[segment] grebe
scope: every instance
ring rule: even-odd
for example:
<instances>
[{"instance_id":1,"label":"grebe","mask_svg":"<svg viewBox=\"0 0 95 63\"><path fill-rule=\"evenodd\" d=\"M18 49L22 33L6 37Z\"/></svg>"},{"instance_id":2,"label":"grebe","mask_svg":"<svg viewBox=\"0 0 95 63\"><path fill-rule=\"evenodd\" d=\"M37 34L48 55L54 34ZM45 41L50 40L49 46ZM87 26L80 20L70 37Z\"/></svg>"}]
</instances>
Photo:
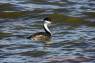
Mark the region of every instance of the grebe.
<instances>
[{"instance_id":1,"label":"grebe","mask_svg":"<svg viewBox=\"0 0 95 63\"><path fill-rule=\"evenodd\" d=\"M48 27L49 24L50 26L51 22L50 23L51 19L48 17L47 16L44 20L44 23L43 27L45 31L46 32L39 32L32 35L26 38L30 39L30 38L35 41L50 41L51 37L51 32Z\"/></svg>"}]
</instances>

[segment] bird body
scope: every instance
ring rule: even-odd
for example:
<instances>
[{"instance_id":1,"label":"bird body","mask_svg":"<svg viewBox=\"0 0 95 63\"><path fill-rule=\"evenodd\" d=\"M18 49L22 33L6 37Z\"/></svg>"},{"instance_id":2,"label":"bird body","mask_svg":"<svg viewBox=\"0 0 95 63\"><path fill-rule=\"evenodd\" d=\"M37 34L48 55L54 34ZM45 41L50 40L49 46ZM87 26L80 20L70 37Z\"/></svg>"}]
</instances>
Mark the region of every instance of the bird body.
<instances>
[{"instance_id":1,"label":"bird body","mask_svg":"<svg viewBox=\"0 0 95 63\"><path fill-rule=\"evenodd\" d=\"M39 32L32 35L26 38L30 39L30 38L35 41L49 41L51 38L51 32L48 27L49 24L51 24L50 19L48 17L44 19L44 24L43 29L44 27L45 32Z\"/></svg>"}]
</instances>

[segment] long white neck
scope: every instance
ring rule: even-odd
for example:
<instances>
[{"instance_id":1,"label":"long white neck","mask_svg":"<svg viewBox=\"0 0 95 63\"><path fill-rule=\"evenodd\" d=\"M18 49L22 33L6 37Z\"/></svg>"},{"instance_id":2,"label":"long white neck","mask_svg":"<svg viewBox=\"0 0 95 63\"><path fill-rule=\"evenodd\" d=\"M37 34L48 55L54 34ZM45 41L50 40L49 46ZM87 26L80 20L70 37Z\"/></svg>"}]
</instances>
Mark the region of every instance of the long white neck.
<instances>
[{"instance_id":1,"label":"long white neck","mask_svg":"<svg viewBox=\"0 0 95 63\"><path fill-rule=\"evenodd\" d=\"M51 34L51 32L48 27L48 24L46 23L44 23L44 27L45 31Z\"/></svg>"}]
</instances>

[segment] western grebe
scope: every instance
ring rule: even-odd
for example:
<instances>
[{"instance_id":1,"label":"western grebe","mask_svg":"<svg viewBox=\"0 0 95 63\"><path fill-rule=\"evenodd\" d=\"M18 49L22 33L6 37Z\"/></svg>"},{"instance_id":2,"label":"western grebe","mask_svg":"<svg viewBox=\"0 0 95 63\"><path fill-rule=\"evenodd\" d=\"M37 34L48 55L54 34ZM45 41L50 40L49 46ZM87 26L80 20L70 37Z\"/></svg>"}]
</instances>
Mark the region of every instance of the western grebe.
<instances>
[{"instance_id":1,"label":"western grebe","mask_svg":"<svg viewBox=\"0 0 95 63\"><path fill-rule=\"evenodd\" d=\"M51 19L47 17L44 19L44 23L43 27L45 31L46 32L39 32L32 35L26 38L30 39L30 38L35 41L49 41L51 38L51 32L48 27L48 25L52 24L51 23Z\"/></svg>"}]
</instances>

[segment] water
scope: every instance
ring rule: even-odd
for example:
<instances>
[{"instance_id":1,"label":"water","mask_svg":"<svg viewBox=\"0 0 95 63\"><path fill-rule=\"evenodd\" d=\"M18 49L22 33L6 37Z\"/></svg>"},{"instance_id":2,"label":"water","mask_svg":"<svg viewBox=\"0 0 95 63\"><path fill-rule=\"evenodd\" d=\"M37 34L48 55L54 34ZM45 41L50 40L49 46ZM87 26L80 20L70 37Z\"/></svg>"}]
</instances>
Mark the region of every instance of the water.
<instances>
[{"instance_id":1,"label":"water","mask_svg":"<svg viewBox=\"0 0 95 63\"><path fill-rule=\"evenodd\" d=\"M95 24L94 26L95 20L95 1L93 0L52 0L38 0L40 1L34 0L25 0L21 1L17 0L0 0L0 23L0 63L64 63L95 63ZM47 16L51 16L51 13L53 17L51 18L55 19L55 20L50 28L53 34L52 37L52 43L48 45L46 43L40 42L35 42L25 38L32 34L33 34L36 32L44 31L42 27L42 26L43 21L41 20ZM78 22L75 22L76 21Z\"/></svg>"}]
</instances>

